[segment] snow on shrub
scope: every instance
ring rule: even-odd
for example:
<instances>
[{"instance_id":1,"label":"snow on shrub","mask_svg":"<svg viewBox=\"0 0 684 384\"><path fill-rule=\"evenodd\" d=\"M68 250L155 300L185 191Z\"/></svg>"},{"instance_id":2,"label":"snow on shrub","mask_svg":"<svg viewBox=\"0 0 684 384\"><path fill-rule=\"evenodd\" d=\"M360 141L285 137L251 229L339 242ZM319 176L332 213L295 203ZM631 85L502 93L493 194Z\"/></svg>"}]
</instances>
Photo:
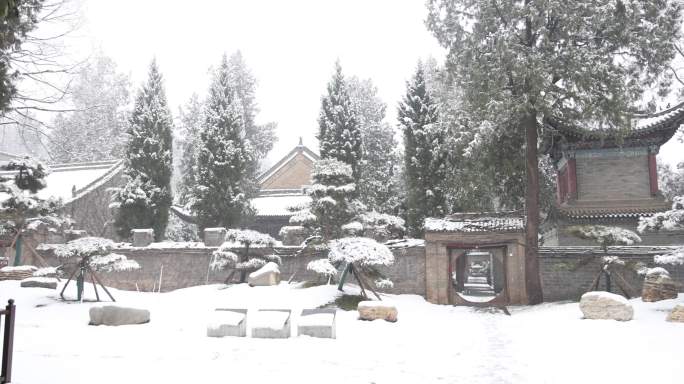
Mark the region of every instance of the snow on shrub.
<instances>
[{"instance_id":1,"label":"snow on shrub","mask_svg":"<svg viewBox=\"0 0 684 384\"><path fill-rule=\"evenodd\" d=\"M664 212L660 212L648 217L641 217L637 228L638 232L663 230L670 231L684 229L684 196L678 196L673 199L672 209Z\"/></svg>"},{"instance_id":2,"label":"snow on shrub","mask_svg":"<svg viewBox=\"0 0 684 384\"><path fill-rule=\"evenodd\" d=\"M598 225L584 225L582 226L573 226L568 228L568 232L580 238L585 239L593 240L598 243L606 250L608 246L617 245L632 245L636 243L641 242L641 238L634 232L623 228L617 227Z\"/></svg>"},{"instance_id":3,"label":"snow on shrub","mask_svg":"<svg viewBox=\"0 0 684 384\"><path fill-rule=\"evenodd\" d=\"M77 257L81 259L80 263L85 263L96 271L110 272L117 271L125 271L141 268L136 261L127 259L126 256L111 252L115 248L115 244L112 240L96 237L85 237L73 240L65 244L59 244L54 246L54 255L59 258L66 258Z\"/></svg>"},{"instance_id":4,"label":"snow on shrub","mask_svg":"<svg viewBox=\"0 0 684 384\"><path fill-rule=\"evenodd\" d=\"M229 243L223 243L219 248L212 253L212 261L210 265L213 270L221 270L234 267L236 265L238 258L237 254L231 251L233 244Z\"/></svg>"},{"instance_id":5,"label":"snow on shrub","mask_svg":"<svg viewBox=\"0 0 684 384\"><path fill-rule=\"evenodd\" d=\"M307 264L307 269L316 273L327 277L331 276L335 276L337 273L337 269L332 264L329 259L318 259L312 261Z\"/></svg>"},{"instance_id":6,"label":"snow on shrub","mask_svg":"<svg viewBox=\"0 0 684 384\"><path fill-rule=\"evenodd\" d=\"M673 265L684 265L684 247L681 247L667 254L659 255L654 256L654 261L656 264Z\"/></svg>"},{"instance_id":7,"label":"snow on shrub","mask_svg":"<svg viewBox=\"0 0 684 384\"><path fill-rule=\"evenodd\" d=\"M375 266L388 266L394 263L394 256L387 246L383 245L372 239L361 237L350 237L329 241L329 253L328 257L332 264L344 262L366 267Z\"/></svg>"},{"instance_id":8,"label":"snow on shrub","mask_svg":"<svg viewBox=\"0 0 684 384\"><path fill-rule=\"evenodd\" d=\"M374 281L375 286L379 289L390 289L394 287L393 283L390 279L386 278L379 278Z\"/></svg>"},{"instance_id":9,"label":"snow on shrub","mask_svg":"<svg viewBox=\"0 0 684 384\"><path fill-rule=\"evenodd\" d=\"M346 224L342 226L342 230L344 234L351 236L358 236L363 234L364 227L363 226L360 222L356 221L352 221L352 222Z\"/></svg>"},{"instance_id":10,"label":"snow on shrub","mask_svg":"<svg viewBox=\"0 0 684 384\"><path fill-rule=\"evenodd\" d=\"M238 243L244 246L256 248L257 247L272 247L276 245L277 241L269 235L257 231L246 229L228 229L225 238L226 242Z\"/></svg>"},{"instance_id":11,"label":"snow on shrub","mask_svg":"<svg viewBox=\"0 0 684 384\"><path fill-rule=\"evenodd\" d=\"M312 174L320 178L331 177L338 177L342 176L351 179L352 177L352 169L351 165L342 162L337 160L331 159L324 159L318 161L314 163Z\"/></svg>"}]
</instances>

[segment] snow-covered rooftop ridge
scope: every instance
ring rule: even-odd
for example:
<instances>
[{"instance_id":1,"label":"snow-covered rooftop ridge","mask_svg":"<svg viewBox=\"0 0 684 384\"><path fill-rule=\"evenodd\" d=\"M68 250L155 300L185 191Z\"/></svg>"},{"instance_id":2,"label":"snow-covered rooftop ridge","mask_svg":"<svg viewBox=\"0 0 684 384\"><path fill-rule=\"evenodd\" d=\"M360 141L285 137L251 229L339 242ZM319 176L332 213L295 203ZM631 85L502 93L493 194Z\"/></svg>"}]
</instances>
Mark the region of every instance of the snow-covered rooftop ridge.
<instances>
[{"instance_id":1,"label":"snow-covered rooftop ridge","mask_svg":"<svg viewBox=\"0 0 684 384\"><path fill-rule=\"evenodd\" d=\"M421 247L425 247L425 239L409 238L404 239L399 239L389 240L385 242L385 245L391 249L394 248L400 248Z\"/></svg>"},{"instance_id":2,"label":"snow-covered rooftop ridge","mask_svg":"<svg viewBox=\"0 0 684 384\"><path fill-rule=\"evenodd\" d=\"M655 113L649 114L644 114L634 115L633 129L647 129L666 121L679 115L684 113L684 101L673 107Z\"/></svg>"},{"instance_id":3,"label":"snow-covered rooftop ridge","mask_svg":"<svg viewBox=\"0 0 684 384\"><path fill-rule=\"evenodd\" d=\"M299 154L301 154L308 158L313 162L319 161L319 156L301 142L279 161L267 170L262 173L258 176L257 181L261 184L271 177L276 173Z\"/></svg>"},{"instance_id":4,"label":"snow-covered rooftop ridge","mask_svg":"<svg viewBox=\"0 0 684 384\"><path fill-rule=\"evenodd\" d=\"M425 231L432 232L516 232L524 230L524 217L513 212L497 212L495 213L464 213L454 214L444 218L429 218L425 219L424 226Z\"/></svg>"}]
</instances>

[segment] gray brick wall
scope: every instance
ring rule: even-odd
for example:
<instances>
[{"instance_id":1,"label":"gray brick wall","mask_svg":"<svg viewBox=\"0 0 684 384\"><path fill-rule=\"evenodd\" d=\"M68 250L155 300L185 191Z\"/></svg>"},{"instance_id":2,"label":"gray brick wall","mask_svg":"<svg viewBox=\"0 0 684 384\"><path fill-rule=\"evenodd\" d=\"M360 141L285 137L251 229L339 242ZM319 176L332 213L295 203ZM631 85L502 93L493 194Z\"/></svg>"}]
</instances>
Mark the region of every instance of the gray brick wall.
<instances>
[{"instance_id":1,"label":"gray brick wall","mask_svg":"<svg viewBox=\"0 0 684 384\"><path fill-rule=\"evenodd\" d=\"M647 155L633 157L593 158L577 158L577 173L578 200L599 200L642 199L650 197L650 188L648 170L648 162Z\"/></svg>"}]
</instances>

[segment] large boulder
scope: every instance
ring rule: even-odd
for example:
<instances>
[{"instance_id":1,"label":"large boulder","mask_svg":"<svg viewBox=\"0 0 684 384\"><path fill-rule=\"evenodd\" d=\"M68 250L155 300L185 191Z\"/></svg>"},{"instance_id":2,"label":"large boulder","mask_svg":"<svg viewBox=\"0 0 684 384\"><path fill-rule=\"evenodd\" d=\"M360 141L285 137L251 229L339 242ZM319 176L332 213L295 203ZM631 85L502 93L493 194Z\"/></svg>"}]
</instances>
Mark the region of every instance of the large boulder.
<instances>
[{"instance_id":1,"label":"large boulder","mask_svg":"<svg viewBox=\"0 0 684 384\"><path fill-rule=\"evenodd\" d=\"M670 322L677 322L684 323L684 304L677 304L673 309L668 315L666 320Z\"/></svg>"},{"instance_id":2,"label":"large boulder","mask_svg":"<svg viewBox=\"0 0 684 384\"><path fill-rule=\"evenodd\" d=\"M20 286L26 288L38 288L57 289L57 279L52 277L31 277L21 281Z\"/></svg>"},{"instance_id":3,"label":"large boulder","mask_svg":"<svg viewBox=\"0 0 684 384\"><path fill-rule=\"evenodd\" d=\"M278 285L280 282L280 273L279 268L277 264L273 262L269 262L262 267L258 270L249 274L247 282L251 286L267 286Z\"/></svg>"},{"instance_id":4,"label":"large boulder","mask_svg":"<svg viewBox=\"0 0 684 384\"><path fill-rule=\"evenodd\" d=\"M642 291L642 301L647 302L656 302L662 300L678 298L679 285L673 280L671 278L668 272L662 268L651 268L647 274L644 281Z\"/></svg>"},{"instance_id":5,"label":"large boulder","mask_svg":"<svg viewBox=\"0 0 684 384\"><path fill-rule=\"evenodd\" d=\"M628 321L633 319L633 308L629 301L623 297L612 293L599 291L585 293L581 298L580 303L580 308L586 319L609 319L621 321Z\"/></svg>"},{"instance_id":6,"label":"large boulder","mask_svg":"<svg viewBox=\"0 0 684 384\"><path fill-rule=\"evenodd\" d=\"M96 307L92 307L89 312L90 318L90 325L104 325L115 326L133 324L139 324L148 323L150 320L150 314L149 310L109 305L108 306Z\"/></svg>"},{"instance_id":7,"label":"large boulder","mask_svg":"<svg viewBox=\"0 0 684 384\"><path fill-rule=\"evenodd\" d=\"M396 322L398 317L398 312L396 307L390 303L379 301L360 301L357 308L359 315L359 319L364 320L375 320L380 319L392 322Z\"/></svg>"}]
</instances>

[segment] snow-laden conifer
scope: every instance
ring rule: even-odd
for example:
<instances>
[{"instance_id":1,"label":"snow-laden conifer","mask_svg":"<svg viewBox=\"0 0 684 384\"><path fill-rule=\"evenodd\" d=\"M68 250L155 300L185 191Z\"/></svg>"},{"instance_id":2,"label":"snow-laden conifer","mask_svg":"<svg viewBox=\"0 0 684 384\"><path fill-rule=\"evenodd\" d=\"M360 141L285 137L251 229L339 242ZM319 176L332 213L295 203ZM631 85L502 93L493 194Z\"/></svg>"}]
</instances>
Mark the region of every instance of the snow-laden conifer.
<instances>
[{"instance_id":1,"label":"snow-laden conifer","mask_svg":"<svg viewBox=\"0 0 684 384\"><path fill-rule=\"evenodd\" d=\"M347 164L351 167L353 181L358 181L360 174L360 163L362 159L362 140L357 117L350 96L347 82L342 73L341 65L338 60L335 64L335 72L327 87L327 91L321 100L321 109L319 117L319 129L317 137L319 141L320 154L322 159L335 159Z\"/></svg>"},{"instance_id":2,"label":"snow-laden conifer","mask_svg":"<svg viewBox=\"0 0 684 384\"><path fill-rule=\"evenodd\" d=\"M129 238L132 229L141 228L154 228L155 240L159 241L163 239L172 200L171 182L172 170L172 140L173 120L168 107L161 74L154 59L150 66L147 82L143 84L136 98L134 108L130 118L128 130L128 141L126 145L124 174L127 185L116 190L112 197L112 206L116 208L115 228L120 237Z\"/></svg>"},{"instance_id":3,"label":"snow-laden conifer","mask_svg":"<svg viewBox=\"0 0 684 384\"><path fill-rule=\"evenodd\" d=\"M446 212L445 199L442 187L447 174L446 163L446 154L444 150L445 133L440 124L437 106L428 90L423 67L419 64L414 75L407 83L407 92L400 103L398 114L399 125L403 133L404 141L404 168L407 193L406 212L408 229L411 235L416 236L422 233L423 220L427 217L440 217Z\"/></svg>"},{"instance_id":4,"label":"snow-laden conifer","mask_svg":"<svg viewBox=\"0 0 684 384\"><path fill-rule=\"evenodd\" d=\"M253 213L250 207L246 180L248 169L253 159L253 150L251 144L245 140L245 134L235 96L235 91L230 82L228 58L224 55L220 65L215 71L206 103L205 120L199 133L199 149L196 156L196 178L192 193L190 206L196 217L200 231L208 227L236 227L248 216Z\"/></svg>"}]
</instances>

